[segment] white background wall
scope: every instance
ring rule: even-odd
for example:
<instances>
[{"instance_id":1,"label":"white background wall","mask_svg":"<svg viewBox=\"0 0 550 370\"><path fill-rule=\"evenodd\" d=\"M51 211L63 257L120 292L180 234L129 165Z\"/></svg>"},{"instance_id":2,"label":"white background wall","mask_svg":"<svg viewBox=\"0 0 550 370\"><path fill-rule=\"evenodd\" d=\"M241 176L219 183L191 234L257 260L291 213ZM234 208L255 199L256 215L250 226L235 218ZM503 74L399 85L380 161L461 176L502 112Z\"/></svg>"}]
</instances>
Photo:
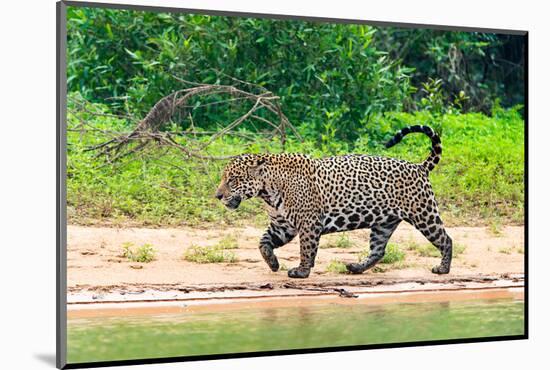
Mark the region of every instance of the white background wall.
<instances>
[{"instance_id":1,"label":"white background wall","mask_svg":"<svg viewBox=\"0 0 550 370\"><path fill-rule=\"evenodd\" d=\"M1 368L50 368L54 366L55 342L55 34L55 0L13 1L3 2L0 14L1 40L0 64L0 159L0 248L0 333L2 340L0 360ZM218 1L214 0L128 0L123 3L283 14L495 28L526 29L530 31L529 95L530 217L530 340L523 341L377 350L308 355L301 355L142 366L130 368L163 369L232 369L249 368L286 369L301 368L418 369L434 368L457 369L489 367L499 369L542 368L548 365L545 358L550 347L548 268L550 244L545 236L550 206L548 194L550 103L549 98L550 36L547 11L543 1L473 1L469 0L451 1L392 0L380 1L318 1L279 0L275 1L241 0Z\"/></svg>"}]
</instances>

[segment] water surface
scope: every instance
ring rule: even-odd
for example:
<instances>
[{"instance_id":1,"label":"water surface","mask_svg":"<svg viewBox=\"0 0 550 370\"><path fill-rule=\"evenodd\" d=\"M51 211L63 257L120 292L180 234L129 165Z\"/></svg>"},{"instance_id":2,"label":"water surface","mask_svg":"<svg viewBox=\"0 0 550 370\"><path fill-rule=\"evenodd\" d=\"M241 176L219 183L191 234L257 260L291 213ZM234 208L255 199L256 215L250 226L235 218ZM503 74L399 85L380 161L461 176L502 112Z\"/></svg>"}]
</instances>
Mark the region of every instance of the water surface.
<instances>
[{"instance_id":1,"label":"water surface","mask_svg":"<svg viewBox=\"0 0 550 370\"><path fill-rule=\"evenodd\" d=\"M506 299L420 303L406 303L377 305L361 304L354 305L328 304L300 307L249 308L236 311L222 312L195 312L146 316L75 319L68 320L68 363L152 358L292 349L344 346L431 340L468 338L511 335L522 335L524 331L524 304L522 300Z\"/></svg>"}]
</instances>

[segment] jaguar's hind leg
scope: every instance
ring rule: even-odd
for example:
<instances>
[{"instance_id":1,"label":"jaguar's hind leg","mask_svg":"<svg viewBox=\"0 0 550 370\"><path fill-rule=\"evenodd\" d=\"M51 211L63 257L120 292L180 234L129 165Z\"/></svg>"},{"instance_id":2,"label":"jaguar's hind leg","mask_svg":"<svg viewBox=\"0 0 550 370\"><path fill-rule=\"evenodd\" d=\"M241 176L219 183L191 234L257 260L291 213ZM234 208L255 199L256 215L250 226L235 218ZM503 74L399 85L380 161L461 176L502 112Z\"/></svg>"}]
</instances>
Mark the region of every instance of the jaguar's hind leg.
<instances>
[{"instance_id":1,"label":"jaguar's hind leg","mask_svg":"<svg viewBox=\"0 0 550 370\"><path fill-rule=\"evenodd\" d=\"M300 263L298 267L295 267L288 270L288 276L291 278L307 278L315 264L315 259L317 254L322 227L319 217L316 215L306 222L302 223L299 233L300 235Z\"/></svg>"},{"instance_id":2,"label":"jaguar's hind leg","mask_svg":"<svg viewBox=\"0 0 550 370\"><path fill-rule=\"evenodd\" d=\"M345 266L352 273L359 274L372 267L384 257L386 246L391 236L401 221L401 219L393 218L385 222L374 226L371 228L370 243L370 252L367 258L360 263L350 263Z\"/></svg>"},{"instance_id":3,"label":"jaguar's hind leg","mask_svg":"<svg viewBox=\"0 0 550 370\"><path fill-rule=\"evenodd\" d=\"M440 265L432 267L432 272L438 274L446 274L450 272L452 257L452 240L447 233L439 216L436 213L435 217L431 216L427 222L415 222L414 226L441 252L442 258Z\"/></svg>"}]
</instances>

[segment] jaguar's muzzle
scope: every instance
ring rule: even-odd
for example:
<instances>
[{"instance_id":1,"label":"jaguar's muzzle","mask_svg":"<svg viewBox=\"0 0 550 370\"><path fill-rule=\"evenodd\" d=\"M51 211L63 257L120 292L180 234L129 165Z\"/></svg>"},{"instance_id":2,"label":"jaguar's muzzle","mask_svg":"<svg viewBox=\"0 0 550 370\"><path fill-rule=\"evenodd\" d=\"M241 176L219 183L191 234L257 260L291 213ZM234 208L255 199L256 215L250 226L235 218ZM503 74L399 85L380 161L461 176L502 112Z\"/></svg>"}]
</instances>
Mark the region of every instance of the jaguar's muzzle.
<instances>
[{"instance_id":1,"label":"jaguar's muzzle","mask_svg":"<svg viewBox=\"0 0 550 370\"><path fill-rule=\"evenodd\" d=\"M243 199L239 196L233 196L228 200L225 202L224 202L226 207L233 210L238 208L242 200Z\"/></svg>"}]
</instances>

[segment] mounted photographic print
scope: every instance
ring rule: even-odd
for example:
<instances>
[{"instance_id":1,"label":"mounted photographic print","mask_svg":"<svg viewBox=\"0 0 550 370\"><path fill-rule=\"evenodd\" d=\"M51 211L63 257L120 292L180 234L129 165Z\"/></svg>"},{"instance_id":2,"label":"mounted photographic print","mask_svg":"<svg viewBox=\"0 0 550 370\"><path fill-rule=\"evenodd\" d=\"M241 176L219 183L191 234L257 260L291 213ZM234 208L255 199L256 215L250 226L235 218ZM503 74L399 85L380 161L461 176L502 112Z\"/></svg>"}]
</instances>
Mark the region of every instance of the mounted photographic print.
<instances>
[{"instance_id":1,"label":"mounted photographic print","mask_svg":"<svg viewBox=\"0 0 550 370\"><path fill-rule=\"evenodd\" d=\"M178 9L61 1L58 10L58 367L62 368L333 351L527 338L526 136L527 130L526 69L527 31L480 29Z\"/></svg>"}]
</instances>

